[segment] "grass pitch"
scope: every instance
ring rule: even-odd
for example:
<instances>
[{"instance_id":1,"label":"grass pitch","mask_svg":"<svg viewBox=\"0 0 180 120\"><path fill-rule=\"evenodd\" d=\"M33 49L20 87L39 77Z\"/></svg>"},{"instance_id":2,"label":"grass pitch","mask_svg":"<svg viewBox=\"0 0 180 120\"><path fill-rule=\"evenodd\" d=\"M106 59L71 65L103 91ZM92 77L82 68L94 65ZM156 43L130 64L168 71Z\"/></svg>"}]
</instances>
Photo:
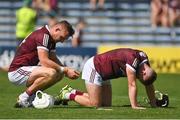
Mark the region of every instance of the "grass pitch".
<instances>
[{"instance_id":1,"label":"grass pitch","mask_svg":"<svg viewBox=\"0 0 180 120\"><path fill-rule=\"evenodd\" d=\"M143 110L132 110L129 103L127 87L127 82L126 78L122 78L112 81L113 93L113 101L112 99L113 104L111 108L103 109L97 109L93 108L83 107L71 101L68 106L64 106L60 105L53 108L45 109L40 110L32 108L19 109L13 107L16 101L17 96L24 90L24 87L19 87L15 86L8 81L7 77L7 73L0 72L0 119L57 119L81 119L79 118L88 119L121 119L119 118L128 119L180 119L180 75L176 74L159 74L158 79L154 84L157 90L160 90L161 92L168 93L170 100L170 104L168 108L152 108L147 104L145 104L143 99L146 95L143 84L142 86L138 81L138 99L139 103L147 107L147 109ZM47 93L52 95L56 95L60 89L67 84L69 84L73 87L84 91L85 89L84 82L81 80L72 81L65 79L60 82L54 86L45 91Z\"/></svg>"}]
</instances>

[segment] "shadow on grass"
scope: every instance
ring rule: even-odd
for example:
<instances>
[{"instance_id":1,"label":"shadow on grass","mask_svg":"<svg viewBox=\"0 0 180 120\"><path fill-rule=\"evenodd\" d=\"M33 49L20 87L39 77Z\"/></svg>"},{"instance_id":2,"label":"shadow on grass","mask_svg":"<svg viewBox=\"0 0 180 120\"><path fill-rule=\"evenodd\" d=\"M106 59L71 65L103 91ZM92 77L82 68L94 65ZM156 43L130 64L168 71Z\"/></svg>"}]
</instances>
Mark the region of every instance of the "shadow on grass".
<instances>
[{"instance_id":1,"label":"shadow on grass","mask_svg":"<svg viewBox=\"0 0 180 120\"><path fill-rule=\"evenodd\" d=\"M131 105L113 105L112 107L118 108L116 107L122 107L131 108ZM156 107L159 109L177 109L177 107L169 106L171 107ZM144 107L148 108L152 108L154 107L146 106L141 106Z\"/></svg>"},{"instance_id":2,"label":"shadow on grass","mask_svg":"<svg viewBox=\"0 0 180 120\"><path fill-rule=\"evenodd\" d=\"M52 109L65 109L63 108L72 109L88 109L86 108L91 109L95 109L95 107L88 107L77 105L57 105L51 108Z\"/></svg>"},{"instance_id":3,"label":"shadow on grass","mask_svg":"<svg viewBox=\"0 0 180 120\"><path fill-rule=\"evenodd\" d=\"M99 111L99 108L93 107L88 107L77 105L56 105L50 108L51 109L66 109L64 108L69 109L98 109ZM100 109L103 108L101 109L106 109L121 108L131 108L131 105L113 105L110 107L100 107ZM158 107L158 109L177 109L177 107L173 107L172 106L168 107ZM153 107L147 106L143 106L141 107L151 108ZM35 109L33 107L30 108Z\"/></svg>"}]
</instances>

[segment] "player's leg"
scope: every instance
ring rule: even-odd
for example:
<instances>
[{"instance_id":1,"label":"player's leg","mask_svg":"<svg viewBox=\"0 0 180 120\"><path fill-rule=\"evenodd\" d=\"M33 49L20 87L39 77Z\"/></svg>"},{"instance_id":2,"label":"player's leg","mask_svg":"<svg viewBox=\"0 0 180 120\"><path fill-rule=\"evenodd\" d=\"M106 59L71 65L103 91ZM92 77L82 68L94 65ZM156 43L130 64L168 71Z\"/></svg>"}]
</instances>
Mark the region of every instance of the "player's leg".
<instances>
[{"instance_id":1,"label":"player's leg","mask_svg":"<svg viewBox=\"0 0 180 120\"><path fill-rule=\"evenodd\" d=\"M85 100L89 102L85 102L88 103L88 106L97 107L110 107L112 104L112 92L111 83L112 82L108 81L103 82L99 74L96 72L94 80L94 83L89 83L86 79L85 82L86 80L86 85L87 93L83 95L84 100L87 99ZM75 99L76 103L78 98L83 97L81 96L76 96ZM79 98L79 102L80 104L80 100ZM82 98L81 101L83 101ZM86 94L86 98L85 96ZM90 100L87 100L88 99Z\"/></svg>"},{"instance_id":2,"label":"player's leg","mask_svg":"<svg viewBox=\"0 0 180 120\"><path fill-rule=\"evenodd\" d=\"M107 81L102 84L102 86L98 84L94 84L88 83L87 82L86 80L86 85L87 93L85 93L82 95L76 95L74 99L74 101L82 105L92 107L110 107L112 104L112 91L110 81Z\"/></svg>"},{"instance_id":3,"label":"player's leg","mask_svg":"<svg viewBox=\"0 0 180 120\"><path fill-rule=\"evenodd\" d=\"M112 104L112 89L110 81L105 81L107 82L103 82L102 89L103 93L102 91L102 106L105 107L110 107Z\"/></svg>"},{"instance_id":4,"label":"player's leg","mask_svg":"<svg viewBox=\"0 0 180 120\"><path fill-rule=\"evenodd\" d=\"M105 81L107 82L104 82L102 86L101 86L94 84L87 84L86 82L86 88L88 93L84 93L83 95L76 95L74 101L80 104L85 106L89 106L100 107L100 106L105 107L110 107L112 104L112 90L110 81Z\"/></svg>"},{"instance_id":5,"label":"player's leg","mask_svg":"<svg viewBox=\"0 0 180 120\"><path fill-rule=\"evenodd\" d=\"M68 89L61 91L63 92L59 93L61 94L55 97L57 101L58 100L70 100L74 101L79 104L84 106L93 107L98 107L102 105L102 87L94 84L86 84L87 93L86 93L79 91L78 92L78 94L76 89L74 89L71 91L66 90ZM76 91L76 92L71 92L74 91Z\"/></svg>"},{"instance_id":6,"label":"player's leg","mask_svg":"<svg viewBox=\"0 0 180 120\"><path fill-rule=\"evenodd\" d=\"M86 85L87 93L73 89L72 91L64 90L60 93L61 94L55 97L57 101L60 100L70 100L74 101L79 104L84 106L93 107L98 107L102 106L102 91L103 93L102 89L102 86L101 86L94 84L87 84L86 82ZM107 99L109 100L105 100L104 104L105 106L109 106L110 102L109 101L111 100ZM74 91L76 92L71 92ZM109 94L108 95L109 97Z\"/></svg>"},{"instance_id":7,"label":"player's leg","mask_svg":"<svg viewBox=\"0 0 180 120\"><path fill-rule=\"evenodd\" d=\"M71 100L69 101L74 101L82 105L86 106L90 106L89 96L88 93L83 92L73 88L71 86L67 85L61 89L59 95L58 94L55 98L55 105L57 105L61 104L62 101L67 101Z\"/></svg>"},{"instance_id":8,"label":"player's leg","mask_svg":"<svg viewBox=\"0 0 180 120\"><path fill-rule=\"evenodd\" d=\"M94 84L86 84L86 88L89 96L89 100L90 106L94 107L98 107L102 106L102 95L103 91L102 90L102 86L101 86Z\"/></svg>"},{"instance_id":9,"label":"player's leg","mask_svg":"<svg viewBox=\"0 0 180 120\"><path fill-rule=\"evenodd\" d=\"M54 69L38 66L29 66L25 67L22 67L15 71L8 74L10 81L17 85L24 85L28 86L26 90L26 91L19 95L18 105L19 103L24 107L28 107L28 102L27 102L30 96L34 94L36 91L40 89L43 90L49 87L54 84L63 77L62 76L62 75L57 73Z\"/></svg>"},{"instance_id":10,"label":"player's leg","mask_svg":"<svg viewBox=\"0 0 180 120\"><path fill-rule=\"evenodd\" d=\"M51 68L42 67L38 67L34 69L30 75L29 79L27 81L27 86L28 86L27 90L34 93L35 92L38 90L43 90L48 88L59 81L60 80L62 79L63 75L63 74L55 72L57 71Z\"/></svg>"},{"instance_id":11,"label":"player's leg","mask_svg":"<svg viewBox=\"0 0 180 120\"><path fill-rule=\"evenodd\" d=\"M87 88L88 97L85 98L88 98L88 102L87 106L92 106L97 107L101 106L102 102L102 87L101 85L102 81L101 77L97 72L95 69L94 64L94 57L90 58L85 64L82 72L82 79L85 80L86 90Z\"/></svg>"},{"instance_id":12,"label":"player's leg","mask_svg":"<svg viewBox=\"0 0 180 120\"><path fill-rule=\"evenodd\" d=\"M86 88L88 93L84 93L81 95L75 95L74 97L74 101L84 106L93 107L98 107L102 105L102 87L94 84L86 84Z\"/></svg>"},{"instance_id":13,"label":"player's leg","mask_svg":"<svg viewBox=\"0 0 180 120\"><path fill-rule=\"evenodd\" d=\"M82 79L86 80L85 81L87 92L88 93L83 93L83 95L75 95L73 100L78 103L85 106L98 107L102 106L102 79L101 77L97 72L94 67L93 57L91 58L85 63L82 73Z\"/></svg>"},{"instance_id":14,"label":"player's leg","mask_svg":"<svg viewBox=\"0 0 180 120\"><path fill-rule=\"evenodd\" d=\"M82 105L87 106L98 107L102 105L102 88L101 83L102 85L102 79L101 77L97 72L94 67L93 58L93 57L91 58L85 63L82 74L82 79L84 79L86 84L87 93L84 93L80 95L71 93L66 90L59 96L63 96L63 98L73 100L78 103Z\"/></svg>"},{"instance_id":15,"label":"player's leg","mask_svg":"<svg viewBox=\"0 0 180 120\"><path fill-rule=\"evenodd\" d=\"M29 95L24 97L28 98L28 96L32 96L37 90L44 90L48 88L56 83L60 80L62 79L63 75L59 73L55 72L57 71L51 68L44 67L38 66L40 67L35 67L37 68L33 69L28 80L27 81L26 86L27 84L27 88L25 92L23 92L28 94L26 95Z\"/></svg>"}]
</instances>

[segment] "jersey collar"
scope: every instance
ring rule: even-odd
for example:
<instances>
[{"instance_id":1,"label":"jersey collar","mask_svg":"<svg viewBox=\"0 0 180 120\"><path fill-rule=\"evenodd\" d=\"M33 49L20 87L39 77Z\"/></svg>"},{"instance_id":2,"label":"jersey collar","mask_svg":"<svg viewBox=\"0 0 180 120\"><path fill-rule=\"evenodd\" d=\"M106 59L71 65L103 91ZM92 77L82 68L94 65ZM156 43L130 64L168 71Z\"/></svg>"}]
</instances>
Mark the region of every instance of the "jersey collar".
<instances>
[{"instance_id":1,"label":"jersey collar","mask_svg":"<svg viewBox=\"0 0 180 120\"><path fill-rule=\"evenodd\" d=\"M46 29L50 32L50 30L48 26L49 25L45 25Z\"/></svg>"}]
</instances>

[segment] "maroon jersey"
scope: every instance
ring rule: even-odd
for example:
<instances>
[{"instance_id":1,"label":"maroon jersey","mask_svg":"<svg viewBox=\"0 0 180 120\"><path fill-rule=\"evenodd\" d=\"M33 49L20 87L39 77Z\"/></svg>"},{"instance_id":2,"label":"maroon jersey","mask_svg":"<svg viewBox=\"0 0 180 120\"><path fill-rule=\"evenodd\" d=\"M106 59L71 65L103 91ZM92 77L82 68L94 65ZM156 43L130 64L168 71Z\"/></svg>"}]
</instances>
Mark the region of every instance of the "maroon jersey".
<instances>
[{"instance_id":1,"label":"maroon jersey","mask_svg":"<svg viewBox=\"0 0 180 120\"><path fill-rule=\"evenodd\" d=\"M56 44L52 41L52 37L50 35L49 31L48 26L45 26L37 30L32 33L26 38L24 39L17 50L16 54L10 66L9 71L10 72L15 70L19 68L19 67L26 66L34 66L38 65L39 61L37 50L38 49L43 49L48 51L49 52L50 52L56 49L55 48Z\"/></svg>"},{"instance_id":2,"label":"maroon jersey","mask_svg":"<svg viewBox=\"0 0 180 120\"><path fill-rule=\"evenodd\" d=\"M105 53L97 55L94 58L94 63L96 71L100 74L103 80L113 79L114 78L123 77L127 76L126 73L126 67L128 67L135 72L138 68L139 65L145 62L149 63L147 55L143 52L142 51L126 48L119 48L121 49L117 49L110 51L109 51Z\"/></svg>"}]
</instances>

